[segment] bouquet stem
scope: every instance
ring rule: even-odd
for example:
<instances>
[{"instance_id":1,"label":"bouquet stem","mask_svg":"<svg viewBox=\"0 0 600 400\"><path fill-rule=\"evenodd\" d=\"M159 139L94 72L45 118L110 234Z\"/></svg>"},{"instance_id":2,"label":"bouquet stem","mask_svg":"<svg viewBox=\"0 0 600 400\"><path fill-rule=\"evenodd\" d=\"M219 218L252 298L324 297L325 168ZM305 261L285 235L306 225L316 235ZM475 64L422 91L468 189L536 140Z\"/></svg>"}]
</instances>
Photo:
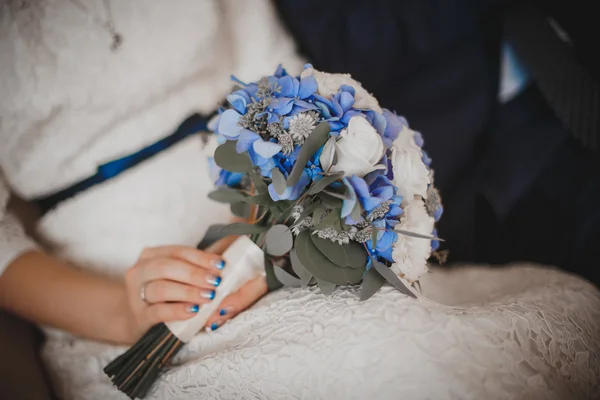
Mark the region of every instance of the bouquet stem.
<instances>
[{"instance_id":1,"label":"bouquet stem","mask_svg":"<svg viewBox=\"0 0 600 400\"><path fill-rule=\"evenodd\" d=\"M163 368L168 365L184 344L169 330L165 324L161 323L154 326L134 345L126 352L114 360L105 367L104 371L111 379L118 389L132 399L139 398L144 398Z\"/></svg>"}]
</instances>

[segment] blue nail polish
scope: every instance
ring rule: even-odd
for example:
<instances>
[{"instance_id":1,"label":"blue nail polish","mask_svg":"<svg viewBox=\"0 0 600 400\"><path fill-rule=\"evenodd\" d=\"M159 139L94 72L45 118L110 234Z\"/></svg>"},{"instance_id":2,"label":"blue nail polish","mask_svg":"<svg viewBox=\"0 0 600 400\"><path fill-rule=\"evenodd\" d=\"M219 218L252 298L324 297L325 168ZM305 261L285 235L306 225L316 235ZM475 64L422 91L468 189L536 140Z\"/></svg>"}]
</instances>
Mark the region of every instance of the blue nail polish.
<instances>
[{"instance_id":1,"label":"blue nail polish","mask_svg":"<svg viewBox=\"0 0 600 400\"><path fill-rule=\"evenodd\" d=\"M225 316L227 314L227 310L225 309L221 309L219 313L220 316Z\"/></svg>"},{"instance_id":2,"label":"blue nail polish","mask_svg":"<svg viewBox=\"0 0 600 400\"><path fill-rule=\"evenodd\" d=\"M187 307L187 311L193 313L197 313L199 310L199 305L195 304L197 305L195 305Z\"/></svg>"},{"instance_id":3,"label":"blue nail polish","mask_svg":"<svg viewBox=\"0 0 600 400\"><path fill-rule=\"evenodd\" d=\"M218 287L222 281L222 278L217 276L218 277L208 277L207 280L208 283L216 287Z\"/></svg>"},{"instance_id":4,"label":"blue nail polish","mask_svg":"<svg viewBox=\"0 0 600 400\"><path fill-rule=\"evenodd\" d=\"M216 323L212 323L211 328L212 331L216 330L217 328L218 330L219 325L215 322Z\"/></svg>"},{"instance_id":5,"label":"blue nail polish","mask_svg":"<svg viewBox=\"0 0 600 400\"><path fill-rule=\"evenodd\" d=\"M225 261L223 260L219 260L215 265L217 269L222 270L225 266Z\"/></svg>"},{"instance_id":6,"label":"blue nail polish","mask_svg":"<svg viewBox=\"0 0 600 400\"><path fill-rule=\"evenodd\" d=\"M213 290L211 291L207 291L202 293L202 297L207 298L205 299L213 300L215 296L215 291Z\"/></svg>"}]
</instances>

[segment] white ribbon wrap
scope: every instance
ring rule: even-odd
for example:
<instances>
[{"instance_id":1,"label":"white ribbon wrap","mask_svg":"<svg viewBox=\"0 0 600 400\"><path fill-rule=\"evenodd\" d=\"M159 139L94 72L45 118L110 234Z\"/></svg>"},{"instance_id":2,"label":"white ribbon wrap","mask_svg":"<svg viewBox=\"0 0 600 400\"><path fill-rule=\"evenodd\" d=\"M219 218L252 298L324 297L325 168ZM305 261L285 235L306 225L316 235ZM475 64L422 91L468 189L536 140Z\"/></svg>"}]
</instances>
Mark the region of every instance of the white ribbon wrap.
<instances>
[{"instance_id":1,"label":"white ribbon wrap","mask_svg":"<svg viewBox=\"0 0 600 400\"><path fill-rule=\"evenodd\" d=\"M169 329L169 330L183 342L187 344L199 331L203 329L208 319L219 307L222 300L230 294L235 292L247 282L263 274L264 272L264 254L262 250L246 236L241 236L233 242L229 248L224 252L222 256L225 262L225 266L221 273L222 279L221 285L216 289L215 298L209 303L201 306L196 316L187 320L164 323Z\"/></svg>"}]
</instances>

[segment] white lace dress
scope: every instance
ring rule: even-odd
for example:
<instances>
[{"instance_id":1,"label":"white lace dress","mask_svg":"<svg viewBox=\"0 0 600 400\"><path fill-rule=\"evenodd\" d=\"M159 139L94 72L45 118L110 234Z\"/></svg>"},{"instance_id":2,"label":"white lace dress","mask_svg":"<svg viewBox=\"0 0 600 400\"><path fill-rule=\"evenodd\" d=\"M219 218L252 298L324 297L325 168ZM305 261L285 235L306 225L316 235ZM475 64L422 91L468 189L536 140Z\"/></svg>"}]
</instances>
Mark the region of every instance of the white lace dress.
<instances>
[{"instance_id":1,"label":"white lace dress","mask_svg":"<svg viewBox=\"0 0 600 400\"><path fill-rule=\"evenodd\" d=\"M154 400L245 399L600 399L600 292L585 281L550 268L516 265L500 269L472 266L431 272L423 282L423 296L414 301L387 287L368 301L359 303L356 288L339 288L327 299L316 289L288 289L275 292L212 334L201 333L181 351L173 367L162 376L148 397ZM190 111L211 111L230 88L229 73L251 80L271 72L280 61L297 72L301 64L290 41L275 20L268 1L206 0L111 2L115 26L124 36L123 46L114 53L109 49L111 38L93 19L69 0L4 1L0 23L0 167L0 271L17 255L35 245L4 206L11 190L25 198L35 198L93 174L97 164L126 155L168 134ZM210 224L228 219L228 211L205 197L211 188L205 159L210 152L197 137L190 137L167 151L115 179L80 194L45 216L35 227L36 241L73 265L120 277L144 247L172 243L195 245ZM48 338L42 354L62 399L126 399L102 372L104 365L126 349L88 341L47 328ZM103 1L80 0L91 13L104 19Z\"/></svg>"}]
</instances>

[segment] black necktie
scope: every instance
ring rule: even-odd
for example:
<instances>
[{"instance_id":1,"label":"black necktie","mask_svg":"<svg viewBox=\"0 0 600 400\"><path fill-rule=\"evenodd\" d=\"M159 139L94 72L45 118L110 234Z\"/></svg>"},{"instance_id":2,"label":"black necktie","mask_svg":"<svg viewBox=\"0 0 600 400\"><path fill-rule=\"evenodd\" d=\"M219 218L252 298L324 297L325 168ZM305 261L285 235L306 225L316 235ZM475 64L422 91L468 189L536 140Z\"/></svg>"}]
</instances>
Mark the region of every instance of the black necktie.
<instances>
[{"instance_id":1,"label":"black necktie","mask_svg":"<svg viewBox=\"0 0 600 400\"><path fill-rule=\"evenodd\" d=\"M546 15L533 6L526 4L513 9L507 16L505 27L506 38L514 47L519 57L535 81L548 103L564 126L569 131L586 147L596 153L600 144L600 90L598 82L591 75L577 60L572 46L560 37L550 23Z\"/></svg>"}]
</instances>

